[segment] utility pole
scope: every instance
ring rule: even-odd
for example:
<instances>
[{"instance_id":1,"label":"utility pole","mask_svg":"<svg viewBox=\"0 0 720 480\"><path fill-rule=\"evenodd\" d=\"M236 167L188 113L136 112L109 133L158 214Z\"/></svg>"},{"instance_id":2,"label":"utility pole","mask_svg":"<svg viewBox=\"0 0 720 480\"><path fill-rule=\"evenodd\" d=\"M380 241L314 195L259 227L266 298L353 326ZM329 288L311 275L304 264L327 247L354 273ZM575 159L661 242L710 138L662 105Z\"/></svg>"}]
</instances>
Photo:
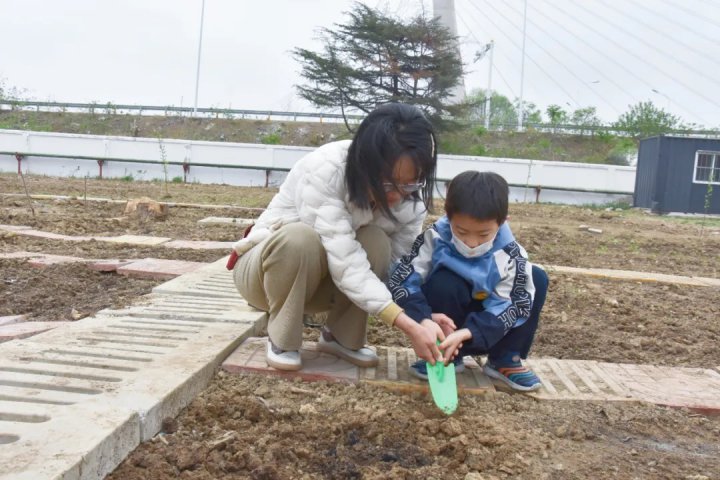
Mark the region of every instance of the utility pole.
<instances>
[{"instance_id":1,"label":"utility pole","mask_svg":"<svg viewBox=\"0 0 720 480\"><path fill-rule=\"evenodd\" d=\"M456 39L458 35L457 30L456 16L454 0L433 0L433 17L439 17L441 24L446 27ZM451 92L450 101L456 105L465 101L465 89L464 78L461 77L459 85L455 86ZM459 47L456 42L456 51L459 58L461 58Z\"/></svg>"},{"instance_id":2,"label":"utility pole","mask_svg":"<svg viewBox=\"0 0 720 480\"><path fill-rule=\"evenodd\" d=\"M494 40L491 40L488 44L484 45L482 50L476 52L474 62L481 60L489 52L488 81L488 85L486 93L484 112L485 124L485 129L489 131L491 106L492 88L492 74L493 60Z\"/></svg>"},{"instance_id":3,"label":"utility pole","mask_svg":"<svg viewBox=\"0 0 720 480\"><path fill-rule=\"evenodd\" d=\"M518 131L522 131L523 127L523 117L524 113L523 104L524 75L525 54L526 36L527 4L527 0L524 0L523 22L522 39L522 47L521 70L520 96L519 100L518 111Z\"/></svg>"},{"instance_id":4,"label":"utility pole","mask_svg":"<svg viewBox=\"0 0 720 480\"><path fill-rule=\"evenodd\" d=\"M202 46L203 32L204 16L205 0L202 0L199 38L197 60L196 72L195 93L193 113L193 116L197 116L198 99L199 83L200 72L201 56Z\"/></svg>"},{"instance_id":5,"label":"utility pole","mask_svg":"<svg viewBox=\"0 0 720 480\"><path fill-rule=\"evenodd\" d=\"M494 44L494 40L491 40L489 47L489 55L488 78L488 85L486 93L485 106L485 127L486 131L489 131L490 127L491 108L492 86L492 74L493 62Z\"/></svg>"}]
</instances>

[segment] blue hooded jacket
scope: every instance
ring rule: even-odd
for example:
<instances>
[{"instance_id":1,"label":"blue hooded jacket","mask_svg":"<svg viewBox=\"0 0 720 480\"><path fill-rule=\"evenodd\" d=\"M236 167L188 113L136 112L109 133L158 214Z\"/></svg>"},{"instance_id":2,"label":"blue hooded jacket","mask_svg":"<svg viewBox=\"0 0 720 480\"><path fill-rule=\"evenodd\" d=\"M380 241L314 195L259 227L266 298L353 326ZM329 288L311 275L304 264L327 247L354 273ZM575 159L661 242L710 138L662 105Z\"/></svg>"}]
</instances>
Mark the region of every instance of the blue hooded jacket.
<instances>
[{"instance_id":1,"label":"blue hooded jacket","mask_svg":"<svg viewBox=\"0 0 720 480\"><path fill-rule=\"evenodd\" d=\"M441 268L450 270L466 280L472 287L472 298L482 301L483 311L469 313L463 327L469 329L472 334L470 349L487 351L513 328L522 325L530 315L535 291L532 276L532 268L525 251L516 241L506 221L501 225L490 250L482 255L470 258L459 253L452 242L452 231L447 217L443 217L417 237L409 253L403 256L393 269L387 284L395 301L412 318L419 322L431 318L432 311L421 287L434 272Z\"/></svg>"}]
</instances>

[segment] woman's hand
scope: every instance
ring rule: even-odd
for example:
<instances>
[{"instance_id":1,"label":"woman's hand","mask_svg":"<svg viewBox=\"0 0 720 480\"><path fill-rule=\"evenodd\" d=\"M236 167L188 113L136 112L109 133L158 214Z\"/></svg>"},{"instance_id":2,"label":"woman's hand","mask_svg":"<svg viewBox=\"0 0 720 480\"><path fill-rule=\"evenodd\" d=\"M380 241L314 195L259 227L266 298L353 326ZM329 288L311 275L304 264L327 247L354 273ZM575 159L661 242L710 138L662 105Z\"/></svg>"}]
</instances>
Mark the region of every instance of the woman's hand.
<instances>
[{"instance_id":1,"label":"woman's hand","mask_svg":"<svg viewBox=\"0 0 720 480\"><path fill-rule=\"evenodd\" d=\"M432 320L439 325L443 332L445 336L447 336L457 329L456 325L452 319L446 315L441 313L432 313Z\"/></svg>"},{"instance_id":2,"label":"woman's hand","mask_svg":"<svg viewBox=\"0 0 720 480\"><path fill-rule=\"evenodd\" d=\"M445 340L445 336L438 324L428 319L423 320L422 324L419 324L403 312L396 319L394 325L406 333L410 340L414 350L417 356L433 365L438 361L442 361L443 358L437 345L437 341Z\"/></svg>"},{"instance_id":3,"label":"woman's hand","mask_svg":"<svg viewBox=\"0 0 720 480\"><path fill-rule=\"evenodd\" d=\"M463 328L452 333L446 337L444 341L440 344L439 348L444 352L443 357L443 361L445 365L448 365L451 360L458 354L463 342L471 339L472 335L469 329Z\"/></svg>"}]
</instances>

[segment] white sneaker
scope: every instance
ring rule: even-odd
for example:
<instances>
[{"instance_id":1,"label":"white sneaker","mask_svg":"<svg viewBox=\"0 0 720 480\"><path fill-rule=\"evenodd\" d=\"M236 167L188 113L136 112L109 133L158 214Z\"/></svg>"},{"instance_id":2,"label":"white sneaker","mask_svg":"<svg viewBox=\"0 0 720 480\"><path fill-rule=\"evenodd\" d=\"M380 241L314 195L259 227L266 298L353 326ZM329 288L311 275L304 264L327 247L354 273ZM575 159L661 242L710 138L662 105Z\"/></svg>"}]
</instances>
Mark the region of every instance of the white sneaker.
<instances>
[{"instance_id":1,"label":"white sneaker","mask_svg":"<svg viewBox=\"0 0 720 480\"><path fill-rule=\"evenodd\" d=\"M302 366L301 357L299 351L283 351L273 345L269 337L267 338L266 363L270 366L278 370L293 371L300 370Z\"/></svg>"},{"instance_id":2,"label":"white sneaker","mask_svg":"<svg viewBox=\"0 0 720 480\"><path fill-rule=\"evenodd\" d=\"M352 350L341 345L335 340L326 340L324 332L321 331L317 345L317 350L342 358L355 365L361 367L373 367L377 365L379 361L377 354L370 348L364 347L357 350Z\"/></svg>"}]
</instances>

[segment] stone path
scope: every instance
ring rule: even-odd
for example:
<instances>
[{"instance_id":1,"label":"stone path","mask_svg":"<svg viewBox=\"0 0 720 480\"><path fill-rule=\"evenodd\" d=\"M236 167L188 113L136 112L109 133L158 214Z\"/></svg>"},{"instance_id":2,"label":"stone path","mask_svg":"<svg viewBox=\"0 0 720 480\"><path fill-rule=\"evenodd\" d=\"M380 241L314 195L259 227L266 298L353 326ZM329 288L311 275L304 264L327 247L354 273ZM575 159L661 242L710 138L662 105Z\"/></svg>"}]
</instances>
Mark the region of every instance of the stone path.
<instances>
[{"instance_id":1,"label":"stone path","mask_svg":"<svg viewBox=\"0 0 720 480\"><path fill-rule=\"evenodd\" d=\"M93 241L125 244L129 245L146 246L161 246L169 248L210 249L222 249L229 250L235 242L203 241L175 240L165 237L159 237L135 235L125 235L108 237L104 236L75 236L58 234L36 230L31 227L27 226L4 225L0 224L0 230L14 233L21 236L28 236L50 240L57 240L73 242Z\"/></svg>"},{"instance_id":2,"label":"stone path","mask_svg":"<svg viewBox=\"0 0 720 480\"><path fill-rule=\"evenodd\" d=\"M125 235L114 237L101 237L71 236L39 231L27 226L0 225L0 230L13 232L18 235L32 236L52 240L71 241L71 242L92 240L143 246L161 246L166 248L211 249L222 249L229 250L235 242L173 240L169 238L132 235ZM720 288L720 279L703 277L693 277L633 271L546 265L542 267L551 272L557 272L583 275L620 280L651 282ZM251 223L252 219L225 217L208 217L197 222L206 224L219 223L236 223L244 225Z\"/></svg>"},{"instance_id":3,"label":"stone path","mask_svg":"<svg viewBox=\"0 0 720 480\"><path fill-rule=\"evenodd\" d=\"M179 278L165 283L148 296L138 299L136 306L120 310L103 310L95 315L28 338L0 344L0 479L62 479L67 480L101 478L110 472L141 442L151 438L159 431L163 418L173 417L206 387L220 363L240 343L263 328L266 315L249 307L237 293L223 259L185 276L205 281L222 295L208 297Z\"/></svg>"},{"instance_id":4,"label":"stone path","mask_svg":"<svg viewBox=\"0 0 720 480\"><path fill-rule=\"evenodd\" d=\"M646 365L617 364L602 362L545 358L528 360L528 364L543 381L543 389L527 394L541 400L587 400L612 402L623 401L644 402L673 407L685 407L704 413L720 414L720 372L710 369L667 367ZM265 360L266 338L248 338L221 364L226 371L234 373L248 372L314 381L368 382L398 391L428 391L427 384L410 375L407 367L418 359L411 349L381 347L377 350L380 361L378 367L369 369L358 368L348 362L317 351L314 343L306 342L301 351L303 369L296 372L283 372L267 366ZM456 375L459 394L492 394L498 390L509 391L505 385L488 378L474 359L465 356L466 371Z\"/></svg>"}]
</instances>

